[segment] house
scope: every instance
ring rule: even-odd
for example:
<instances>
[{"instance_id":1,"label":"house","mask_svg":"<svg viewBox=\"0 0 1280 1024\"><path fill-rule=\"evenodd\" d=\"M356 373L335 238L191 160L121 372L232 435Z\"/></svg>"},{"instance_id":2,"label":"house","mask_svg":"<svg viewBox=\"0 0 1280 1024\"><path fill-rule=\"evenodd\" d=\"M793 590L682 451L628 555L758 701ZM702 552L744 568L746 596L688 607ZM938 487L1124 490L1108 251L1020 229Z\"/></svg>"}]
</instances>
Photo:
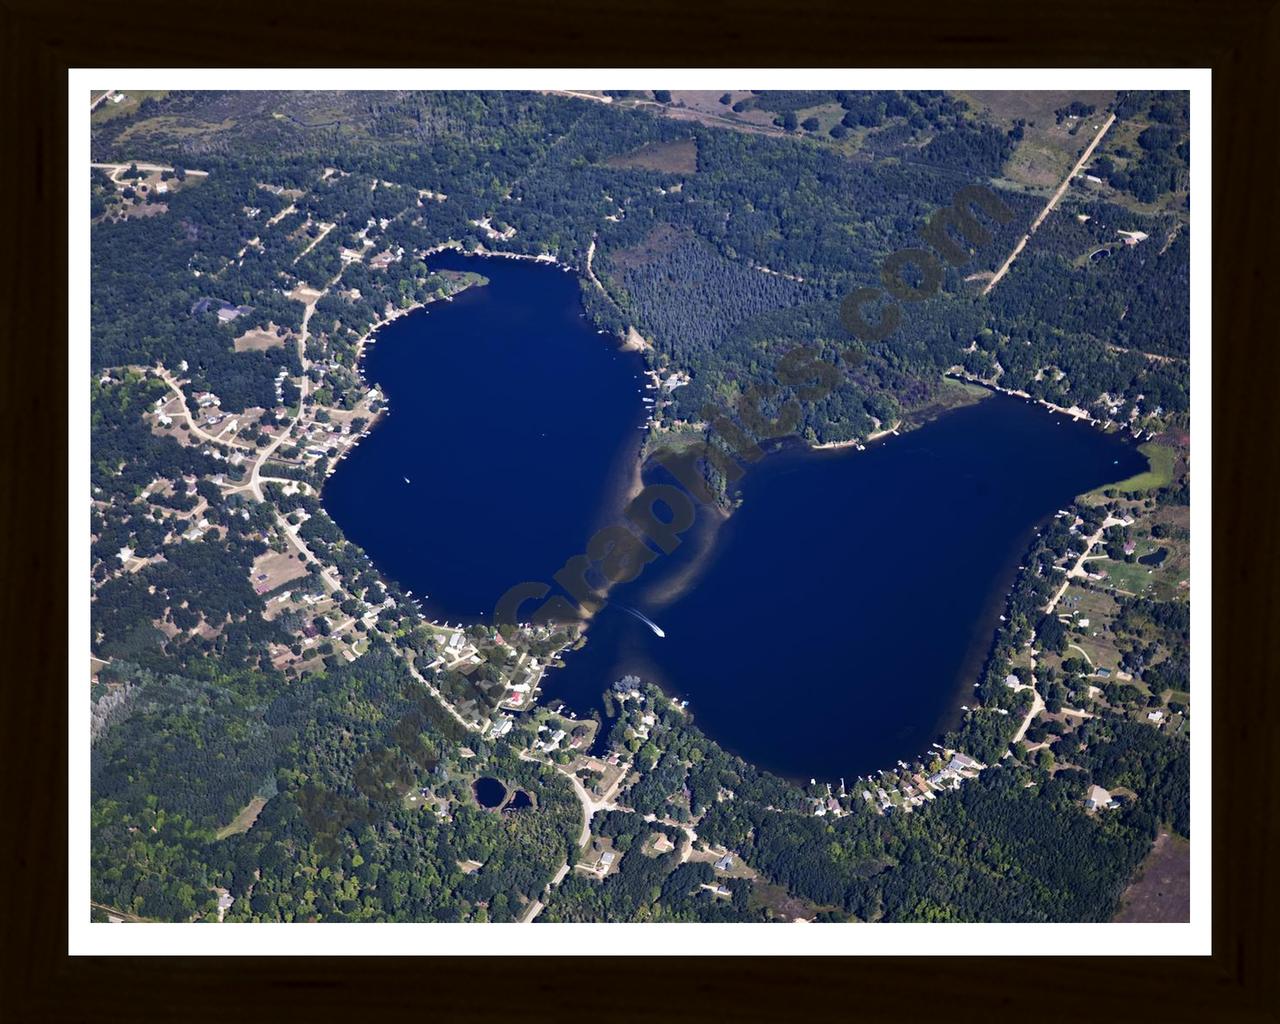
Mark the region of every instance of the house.
<instances>
[{"instance_id":1,"label":"house","mask_svg":"<svg viewBox=\"0 0 1280 1024\"><path fill-rule=\"evenodd\" d=\"M1090 786L1085 803L1086 808L1090 810L1109 809L1117 806L1114 800L1106 789L1095 784Z\"/></svg>"},{"instance_id":2,"label":"house","mask_svg":"<svg viewBox=\"0 0 1280 1024\"><path fill-rule=\"evenodd\" d=\"M1110 670L1104 667L1100 667L1095 670L1095 675L1101 678L1109 678L1111 674Z\"/></svg>"},{"instance_id":3,"label":"house","mask_svg":"<svg viewBox=\"0 0 1280 1024\"><path fill-rule=\"evenodd\" d=\"M1155 711L1148 712L1146 716L1147 720L1157 724L1164 720L1164 712L1161 710L1153 710Z\"/></svg>"},{"instance_id":4,"label":"house","mask_svg":"<svg viewBox=\"0 0 1280 1024\"><path fill-rule=\"evenodd\" d=\"M600 870L606 872L612 864L615 858L614 852L610 850L603 851L598 860L597 865Z\"/></svg>"},{"instance_id":5,"label":"house","mask_svg":"<svg viewBox=\"0 0 1280 1024\"><path fill-rule=\"evenodd\" d=\"M1020 688L1021 682L1017 675L1013 673L1010 673L1005 677L1004 684L1008 687L1016 690Z\"/></svg>"},{"instance_id":6,"label":"house","mask_svg":"<svg viewBox=\"0 0 1280 1024\"><path fill-rule=\"evenodd\" d=\"M722 871L732 870L734 862L731 854L727 853L715 863L715 869Z\"/></svg>"},{"instance_id":7,"label":"house","mask_svg":"<svg viewBox=\"0 0 1280 1024\"><path fill-rule=\"evenodd\" d=\"M234 320L240 316L252 312L252 307L243 305L233 305L225 303L219 309L217 313L218 320L223 323L228 323Z\"/></svg>"},{"instance_id":8,"label":"house","mask_svg":"<svg viewBox=\"0 0 1280 1024\"><path fill-rule=\"evenodd\" d=\"M492 738L501 738L513 729L513 719L504 717L495 721L492 727L491 734Z\"/></svg>"}]
</instances>

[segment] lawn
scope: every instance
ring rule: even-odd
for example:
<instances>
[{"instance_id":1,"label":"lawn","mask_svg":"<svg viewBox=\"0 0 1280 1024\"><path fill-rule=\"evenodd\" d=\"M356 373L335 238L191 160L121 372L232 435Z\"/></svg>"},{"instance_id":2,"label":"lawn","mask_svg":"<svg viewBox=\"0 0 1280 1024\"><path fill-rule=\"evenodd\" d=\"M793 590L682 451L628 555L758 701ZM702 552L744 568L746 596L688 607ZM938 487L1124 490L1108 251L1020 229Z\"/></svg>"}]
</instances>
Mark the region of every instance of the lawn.
<instances>
[{"instance_id":1,"label":"lawn","mask_svg":"<svg viewBox=\"0 0 1280 1024\"><path fill-rule=\"evenodd\" d=\"M167 91L156 91L128 91L124 93L125 98L118 103L113 102L109 99L103 101L93 112L91 116L91 122L96 125L120 117L135 113L144 99L151 98L158 100L167 95ZM113 95L119 95L121 91L117 90Z\"/></svg>"},{"instance_id":2,"label":"lawn","mask_svg":"<svg viewBox=\"0 0 1280 1024\"><path fill-rule=\"evenodd\" d=\"M1121 562L1109 559L1105 559L1090 563L1094 571L1101 567L1106 570L1108 577L1104 584L1129 594L1139 596L1151 596L1149 592L1155 583L1153 571L1147 566L1136 563Z\"/></svg>"}]
</instances>

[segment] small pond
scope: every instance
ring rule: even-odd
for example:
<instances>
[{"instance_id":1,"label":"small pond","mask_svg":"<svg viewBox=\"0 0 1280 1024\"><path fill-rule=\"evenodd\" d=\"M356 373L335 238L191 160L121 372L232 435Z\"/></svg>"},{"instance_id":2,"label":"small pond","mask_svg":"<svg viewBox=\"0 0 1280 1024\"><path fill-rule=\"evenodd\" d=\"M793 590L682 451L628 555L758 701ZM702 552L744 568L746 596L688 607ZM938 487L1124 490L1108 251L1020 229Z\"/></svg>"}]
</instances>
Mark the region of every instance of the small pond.
<instances>
[{"instance_id":1,"label":"small pond","mask_svg":"<svg viewBox=\"0 0 1280 1024\"><path fill-rule=\"evenodd\" d=\"M1161 547L1156 550L1138 558L1138 563L1149 566L1160 566L1168 555L1168 548Z\"/></svg>"},{"instance_id":2,"label":"small pond","mask_svg":"<svg viewBox=\"0 0 1280 1024\"><path fill-rule=\"evenodd\" d=\"M528 793L522 790L516 790L511 799L504 809L509 811L514 810L522 810L533 806L532 800Z\"/></svg>"},{"instance_id":3,"label":"small pond","mask_svg":"<svg viewBox=\"0 0 1280 1024\"><path fill-rule=\"evenodd\" d=\"M491 777L479 777L473 784L473 791L478 802L482 807L491 808L500 806L506 797L507 791L503 783Z\"/></svg>"}]
</instances>

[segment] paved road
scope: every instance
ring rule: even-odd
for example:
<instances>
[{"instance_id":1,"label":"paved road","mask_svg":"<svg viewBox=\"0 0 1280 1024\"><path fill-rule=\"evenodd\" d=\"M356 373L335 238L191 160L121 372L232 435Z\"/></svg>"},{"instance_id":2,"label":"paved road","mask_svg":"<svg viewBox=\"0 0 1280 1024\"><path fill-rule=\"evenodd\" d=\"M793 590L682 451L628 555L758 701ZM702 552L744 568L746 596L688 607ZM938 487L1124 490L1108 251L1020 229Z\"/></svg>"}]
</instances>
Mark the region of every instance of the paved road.
<instances>
[{"instance_id":1,"label":"paved road","mask_svg":"<svg viewBox=\"0 0 1280 1024\"><path fill-rule=\"evenodd\" d=\"M158 371L159 376L175 393L179 401L181 414L187 422L191 433L202 439L212 443L232 447L249 448L245 443L234 439L227 440L204 431L198 424L188 408L185 395L176 381L166 368L160 367Z\"/></svg>"}]
</instances>

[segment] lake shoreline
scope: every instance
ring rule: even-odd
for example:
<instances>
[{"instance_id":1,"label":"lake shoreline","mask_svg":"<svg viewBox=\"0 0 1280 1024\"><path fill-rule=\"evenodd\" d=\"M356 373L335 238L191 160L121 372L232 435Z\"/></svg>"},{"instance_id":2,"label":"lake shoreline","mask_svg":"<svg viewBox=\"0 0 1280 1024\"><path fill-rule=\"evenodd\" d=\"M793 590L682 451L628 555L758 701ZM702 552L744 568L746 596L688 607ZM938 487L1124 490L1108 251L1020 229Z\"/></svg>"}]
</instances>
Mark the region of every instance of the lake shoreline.
<instances>
[{"instance_id":1,"label":"lake shoreline","mask_svg":"<svg viewBox=\"0 0 1280 1024\"><path fill-rule=\"evenodd\" d=\"M744 526L745 533L736 528L738 514L744 510L744 503L753 504L756 500L764 500L765 519L774 514L765 510L778 505L778 497L769 490L778 486L763 480L761 490L753 488L745 496L741 488L746 479L754 480L761 467L774 466L775 457L783 459L779 469L786 472L820 464L858 464L882 465L886 454L878 451L875 458L853 460L854 453L874 445L878 450L886 447L878 443L896 435L906 445L906 462L894 471L899 480L910 465L920 481L918 458L909 453L923 444L938 446L940 436L943 450L968 450L957 446L959 441L949 436L957 432L945 429L942 434L933 434L930 441L908 442L923 427L949 418L947 415L984 405L981 397L957 391L955 383L940 384L941 390L933 392L930 403L905 414L890 425L882 426L878 422L875 429L865 438L842 442L807 443L797 436L769 443L766 458L758 463L746 466L747 475L731 493L736 497L736 501L714 500L707 505L699 504L698 522L693 533L686 533L673 564L671 556L659 555L653 568L646 570L655 576L651 583L640 578L635 587L625 583L618 594L619 584L609 584L597 578L601 602L584 609L584 616L570 623L564 623L575 634L581 649L562 652L563 668L552 663L548 668L554 668L541 679L536 699L539 704L558 700L584 716L598 706L601 692L614 680L609 665L615 661L620 666L647 664L653 666L644 673L658 682L666 693L689 699L699 713L701 727L727 750L734 750L762 769L787 778L810 777L827 774L827 765L847 766L850 774L869 763L876 749L897 751L885 764L904 756L903 751L927 749L927 743L919 738L928 731L929 738L937 741L961 716L964 700L972 693L972 686L990 649L999 613L1005 603L1016 567L1026 553L1028 543L1043 526L1040 515L1030 527L1023 530L1015 551L1000 545L999 565L989 559L983 562L980 548L970 552L972 563L980 568L982 578L996 585L985 592L981 609L970 603L967 596L959 598L962 608L974 608L960 611L960 617L969 622L973 614L983 625L964 639L963 649L956 651L955 634L960 630L959 622L950 623L948 658L957 657L961 667L946 687L946 695L940 702L938 698L943 689L939 681L922 678L915 669L908 669L906 678L921 692L919 697L911 699L911 707L894 710L889 705L907 698L895 698L886 705L883 695L872 696L866 709L859 709L858 718L865 718L865 724L841 724L840 730L854 736L863 735L871 722L884 722L884 734L871 747L863 748L860 743L841 749L827 749L815 758L802 751L798 762L794 753L760 754L760 742L775 743L772 738L767 740L724 727L726 715L722 706L727 698L715 694L700 683L696 688L691 685L698 681L698 665L711 655L717 643L736 643L734 636L749 637L758 642L770 635L770 630L746 623L752 621L749 614L738 628L746 631L738 634L733 627L725 632L723 623L708 621L704 629L688 619L690 605L682 605L680 600L724 571L726 552L735 551L734 559L741 554L745 537L759 537L761 517L754 513L747 522L755 521L754 531ZM541 457L527 450L518 428L515 435L521 444L522 459L551 468L555 475L568 473L570 479L577 479L573 486L579 490L588 490L593 482L606 484L597 498L596 525L609 526L627 522L626 509L644 489L644 486L655 481L656 466L646 443L653 438L652 427L648 435L627 427L618 436L623 443L610 458L610 467L603 475L598 468L585 473L574 460L576 438L555 454L552 462L540 461ZM871 570L870 575L859 571L844 574L842 586L826 594L817 578L805 583L804 567L812 564L819 572L825 570L825 564L806 559L799 563L801 572L780 578L776 595L765 599L765 607L783 597L783 606L807 607L812 599L826 606L818 609L818 622L825 622L833 614L847 614L854 620L865 613L866 602L884 585L880 570ZM659 639L661 646L652 648L655 661L641 653L623 650L616 645L621 636L629 636L625 629L625 616L605 616L602 621L599 615L611 602L621 605L625 601L647 610L672 608L675 632L672 623L664 618L669 638L682 636L686 648L671 648L671 639ZM780 662L780 682L798 686L813 673L826 674L834 679L845 677L852 671L852 678L845 685L872 686L879 675L863 672L860 665L854 666L842 656L828 655L829 642L810 651L797 648L798 659L791 652ZM815 514L819 521L830 518L830 512L818 512L827 496L816 497L808 504L801 503L785 514L790 517L776 520L783 533L766 540L751 540L746 558L750 561L762 556L771 557L768 550L785 548L812 531ZM587 366L598 362L593 356L587 364L579 364L577 344L587 345L587 352L591 347L590 339L580 337L576 328L568 328L575 339L567 348L551 347L545 354L536 349L532 354L541 356L541 361L555 363L553 375L563 380L570 377L589 383L589 388L598 393L610 390L604 386L610 378L608 375L598 379L585 374ZM926 513L937 506L931 499L896 497L897 491L865 490L866 481L878 479L874 469L869 478L859 469L855 479L863 481L864 490L849 491L847 487L844 500L865 507L860 514L865 521L867 509L884 506L886 511L893 510L895 518L899 518L895 504L902 500L914 500L918 512ZM430 582L424 588L419 580L440 581L441 589L451 579L448 567L433 564L425 577L412 575L420 569L410 571L406 577L400 564L401 553L392 546L379 569L396 582L436 593L436 583ZM654 373L643 353L627 345L627 339L605 331L613 344L599 348L614 352L619 360L626 358L629 376L639 375L652 381ZM470 262L472 256L483 266L483 261L492 257L558 266L563 273L573 270L552 258L486 252L464 253L456 246L441 246L437 251L456 250L457 257L450 256L449 262L459 265ZM512 270L496 276L499 288L518 287L524 289L519 295L528 302L529 297L523 293L546 291L545 276ZM884 559L887 554L880 549L891 546L889 541L854 546L862 551L850 551L847 541L837 541L831 552L844 560L856 555L857 560L851 565L869 559L867 566ZM780 696L749 696L744 699L754 705L763 699L770 732L795 712L778 703ZM360 354L364 356L375 340L374 334L406 314L422 308L423 303L392 311L360 340ZM573 311L556 312L556 319L542 329L556 329L555 324L570 323L574 320L560 320L559 317L572 318L582 325L582 335L591 335L598 344L600 332L592 322L575 319L583 313L579 296ZM758 603L747 588L739 588L735 594L721 600L723 608L714 615L732 617L745 610L744 602ZM489 612L481 612L478 617L466 614L467 602L459 600L447 609L449 621L455 618L483 625L489 622ZM956 586L951 576L935 576L927 566L920 577L922 587L936 585L946 593ZM547 552L558 560L532 578L541 578L544 571L549 582L552 570L584 548L571 543L559 554L556 550ZM462 322L470 323L470 314L461 320L452 315L441 324L447 334L442 340L452 341ZM942 623L933 612L928 611L929 602L924 602L919 612L927 617L920 624L932 633ZM505 307L508 303L507 292L489 298L482 304L468 304L469 309L491 308L495 304ZM603 396L606 403L615 409L630 408L616 393ZM452 449L455 462L460 455L465 462L468 458L465 445L460 448L456 438L452 444L444 446ZM881 537L878 525L872 525L869 532L865 523L858 527L860 537ZM790 632L793 627L787 614L780 620L774 617L778 630ZM467 539L469 525L456 538L456 547L466 549L470 543ZM689 662L682 653L692 641L695 648L703 651ZM970 594L989 585L974 581L967 589L957 589L957 594ZM378 378L393 383L413 379L398 370L399 377L383 375ZM555 303L570 302L568 295L560 285L553 289L558 298ZM538 388L532 379L520 379L517 385L526 391ZM1003 422L1007 417L980 416L978 422ZM910 572L920 573L919 558L909 558ZM452 379L446 370L437 370L433 360L431 374ZM958 381L973 391L982 386L979 382ZM592 676L589 682L592 693L588 694L582 685L584 675ZM1056 472L1050 466L1039 475L1051 480ZM409 475L418 480L418 471L405 467L406 485ZM905 493L930 493L931 484ZM732 537L723 527L732 521L736 524ZM844 470L832 470L837 478L850 479ZM860 758L853 752L865 748L868 758ZM987 457L981 449L974 449L982 463ZM808 612L799 613L801 623L812 617ZM539 427L534 426L529 437L535 442ZM651 410L644 410L646 426L653 415ZM589 434L597 433L595 421L590 421ZM902 729L901 742L889 742ZM499 565L509 564L510 558L497 558ZM383 368L400 364L401 360L386 362ZM778 478L778 471L764 474L766 478ZM983 388L983 396L1001 389ZM958 463L961 469L969 469L969 461ZM863 637L857 643L868 643L872 636ZM415 429L418 412L411 411ZM957 428L962 436L972 428ZM630 368L631 359L640 365L635 369ZM842 713L832 708L832 715L838 718ZM602 360L605 367L611 366L607 356ZM547 429L551 430L556 417L550 419ZM624 387L620 395L624 398L630 394ZM1025 422L1014 413L1013 422ZM492 467L505 475L505 467ZM865 660L860 647L858 662ZM571 675L575 682L560 681ZM832 502L840 500L836 494L831 495ZM494 327L481 327L492 334ZM398 571L388 571L388 566L396 566ZM556 540L549 547L561 547ZM808 588L817 587L811 597ZM519 367L512 369L515 374L521 374ZM578 388L570 388L570 393L577 394ZM598 421L602 428L607 416ZM771 582L768 573L762 582ZM520 315L529 317L528 309ZM491 355L488 365L495 365ZM424 474L425 479L431 479L431 474ZM497 274L497 265L490 265ZM449 476L447 487L453 484ZM636 440L626 441L628 435ZM1051 510L1041 513L1050 516ZM935 717L931 709L938 709ZM924 719L934 717L932 723ZM585 543L586 536L577 545ZM527 702L532 708L534 700ZM588 530L592 520L587 520ZM575 428L580 435L582 428Z\"/></svg>"}]
</instances>

